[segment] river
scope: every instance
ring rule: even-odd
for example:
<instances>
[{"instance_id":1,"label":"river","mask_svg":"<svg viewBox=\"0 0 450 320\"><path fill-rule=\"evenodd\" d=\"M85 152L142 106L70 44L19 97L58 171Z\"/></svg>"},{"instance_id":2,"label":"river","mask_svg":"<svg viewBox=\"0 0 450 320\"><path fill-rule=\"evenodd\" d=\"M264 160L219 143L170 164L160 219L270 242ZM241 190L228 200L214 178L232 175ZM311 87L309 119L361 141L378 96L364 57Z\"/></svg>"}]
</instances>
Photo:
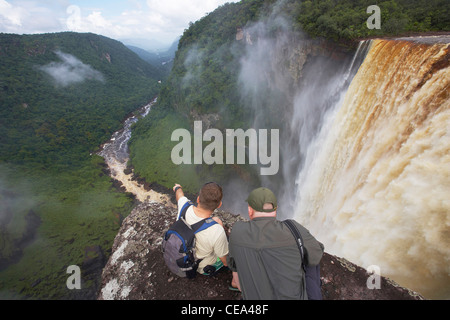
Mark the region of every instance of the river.
<instances>
[{"instance_id":1,"label":"river","mask_svg":"<svg viewBox=\"0 0 450 320\"><path fill-rule=\"evenodd\" d=\"M102 145L101 149L97 154L104 158L110 170L110 176L114 179L121 182L127 191L133 194L140 202L153 201L163 203L172 206L170 199L167 195L159 193L153 190L146 190L143 185L132 179L133 173L126 174L124 171L126 169L129 158L129 151L128 142L131 137L131 126L138 121L139 117L146 117L149 113L152 106L156 103L157 99L156 97L154 100L140 109L124 121L123 128L115 132L114 133L109 141Z\"/></svg>"}]
</instances>

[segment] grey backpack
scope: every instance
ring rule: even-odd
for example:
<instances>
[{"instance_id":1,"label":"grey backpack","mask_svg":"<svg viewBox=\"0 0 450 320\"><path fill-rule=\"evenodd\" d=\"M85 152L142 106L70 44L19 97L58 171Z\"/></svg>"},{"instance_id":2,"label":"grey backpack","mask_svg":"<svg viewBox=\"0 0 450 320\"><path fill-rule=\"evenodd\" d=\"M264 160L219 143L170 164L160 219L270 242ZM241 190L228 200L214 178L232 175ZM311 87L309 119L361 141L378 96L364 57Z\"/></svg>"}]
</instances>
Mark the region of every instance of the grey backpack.
<instances>
[{"instance_id":1,"label":"grey backpack","mask_svg":"<svg viewBox=\"0 0 450 320\"><path fill-rule=\"evenodd\" d=\"M216 223L213 219L207 218L192 225L188 224L185 219L186 211L193 203L189 201L182 208L176 222L172 224L168 231L165 232L161 246L165 262L170 271L181 277L192 278L196 276L196 271L201 260L195 258L195 234L208 228Z\"/></svg>"}]
</instances>

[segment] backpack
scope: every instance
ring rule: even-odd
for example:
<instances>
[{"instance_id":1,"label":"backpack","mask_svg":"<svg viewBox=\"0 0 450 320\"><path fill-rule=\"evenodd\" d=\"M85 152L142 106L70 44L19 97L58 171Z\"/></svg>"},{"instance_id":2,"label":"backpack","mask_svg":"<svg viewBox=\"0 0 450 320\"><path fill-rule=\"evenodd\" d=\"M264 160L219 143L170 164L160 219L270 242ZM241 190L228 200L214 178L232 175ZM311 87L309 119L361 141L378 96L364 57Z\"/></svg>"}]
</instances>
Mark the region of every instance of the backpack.
<instances>
[{"instance_id":1,"label":"backpack","mask_svg":"<svg viewBox=\"0 0 450 320\"><path fill-rule=\"evenodd\" d=\"M181 277L194 278L201 259L196 260L195 255L195 234L208 228L217 223L212 218L207 218L192 225L188 224L185 219L186 211L193 203L189 200L182 208L178 217L177 221L172 224L169 229L165 232L161 246L165 262L170 271Z\"/></svg>"},{"instance_id":2,"label":"backpack","mask_svg":"<svg viewBox=\"0 0 450 320\"><path fill-rule=\"evenodd\" d=\"M298 229L295 225L292 220L287 220L283 221L290 230L294 237L299 248L300 253L302 260L302 266L304 270L305 274L306 289L308 297L308 300L322 300L321 285L322 283L320 277L320 265L312 266L308 266L306 262L307 258L304 251L303 244L303 240L300 233Z\"/></svg>"}]
</instances>

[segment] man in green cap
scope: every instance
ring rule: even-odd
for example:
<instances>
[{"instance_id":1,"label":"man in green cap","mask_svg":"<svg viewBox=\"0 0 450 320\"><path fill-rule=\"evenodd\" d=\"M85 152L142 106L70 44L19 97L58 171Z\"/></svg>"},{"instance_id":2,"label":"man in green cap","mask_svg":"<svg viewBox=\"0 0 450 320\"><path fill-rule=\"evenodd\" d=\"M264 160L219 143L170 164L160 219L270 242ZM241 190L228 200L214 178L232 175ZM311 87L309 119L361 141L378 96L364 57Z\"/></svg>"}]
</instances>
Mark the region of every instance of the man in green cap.
<instances>
[{"instance_id":1,"label":"man in green cap","mask_svg":"<svg viewBox=\"0 0 450 320\"><path fill-rule=\"evenodd\" d=\"M230 235L228 265L233 271L233 283L242 293L244 299L251 300L308 299L306 292L306 287L301 255L295 239L287 226L276 219L277 213L277 199L271 190L262 187L252 191L247 198L250 222L236 222ZM311 235L308 230L296 222L294 222L301 235L309 266L318 265L323 255L324 246Z\"/></svg>"}]
</instances>

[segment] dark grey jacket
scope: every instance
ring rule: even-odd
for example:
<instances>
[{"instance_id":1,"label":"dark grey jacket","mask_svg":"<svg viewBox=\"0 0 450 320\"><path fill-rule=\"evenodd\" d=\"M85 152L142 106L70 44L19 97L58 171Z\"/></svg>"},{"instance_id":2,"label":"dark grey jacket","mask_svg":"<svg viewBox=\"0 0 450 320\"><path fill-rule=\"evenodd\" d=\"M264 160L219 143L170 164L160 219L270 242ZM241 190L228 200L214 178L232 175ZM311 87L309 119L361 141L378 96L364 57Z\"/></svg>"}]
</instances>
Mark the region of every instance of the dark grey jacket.
<instances>
[{"instance_id":1,"label":"dark grey jacket","mask_svg":"<svg viewBox=\"0 0 450 320\"><path fill-rule=\"evenodd\" d=\"M238 272L240 284L244 299L251 300L307 299L304 277L299 249L290 230L281 222L273 218L255 218L251 221L245 222L236 222L233 227L229 242L229 265L232 270ZM303 239L304 245L308 258L309 265L319 265L325 247L319 242L300 224L296 223Z\"/></svg>"}]
</instances>

